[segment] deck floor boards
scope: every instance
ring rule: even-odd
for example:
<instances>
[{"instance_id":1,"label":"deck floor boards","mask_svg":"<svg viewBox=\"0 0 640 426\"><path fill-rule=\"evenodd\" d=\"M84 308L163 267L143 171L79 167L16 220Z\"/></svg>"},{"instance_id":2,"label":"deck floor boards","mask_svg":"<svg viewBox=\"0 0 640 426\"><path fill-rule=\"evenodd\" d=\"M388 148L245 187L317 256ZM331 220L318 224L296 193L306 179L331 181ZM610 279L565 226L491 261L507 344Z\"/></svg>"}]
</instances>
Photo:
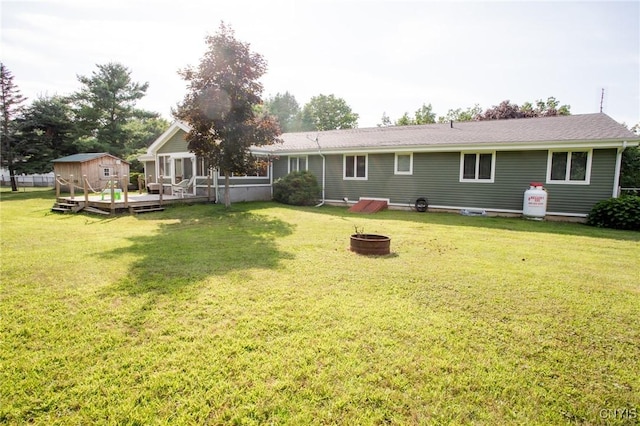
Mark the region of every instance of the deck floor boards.
<instances>
[{"instance_id":1,"label":"deck floor boards","mask_svg":"<svg viewBox=\"0 0 640 426\"><path fill-rule=\"evenodd\" d=\"M113 207L115 211L145 207L146 206L156 206L160 205L160 198L159 194L137 193L129 193L126 203L124 199L124 195L119 199L114 200ZM198 196L187 194L183 196L167 195L162 195L162 205L181 203L204 203L209 201L207 196ZM87 207L92 207L104 210L110 210L112 207L110 198L99 195L89 195L88 200ZM76 205L71 203L85 203L85 198L83 194L73 196L73 198L69 195L61 195L58 199L58 203L70 203L69 205Z\"/></svg>"}]
</instances>

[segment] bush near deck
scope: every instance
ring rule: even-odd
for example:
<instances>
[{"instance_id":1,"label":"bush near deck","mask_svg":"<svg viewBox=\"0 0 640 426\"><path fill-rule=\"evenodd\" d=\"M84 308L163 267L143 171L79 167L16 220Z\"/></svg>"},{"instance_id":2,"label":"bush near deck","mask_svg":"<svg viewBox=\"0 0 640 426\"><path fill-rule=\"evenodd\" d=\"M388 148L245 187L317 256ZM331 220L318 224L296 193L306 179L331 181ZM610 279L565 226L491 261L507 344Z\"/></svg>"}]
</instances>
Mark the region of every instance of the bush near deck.
<instances>
[{"instance_id":1,"label":"bush near deck","mask_svg":"<svg viewBox=\"0 0 640 426\"><path fill-rule=\"evenodd\" d=\"M7 424L424 424L635 424L640 406L640 286L633 262L640 257L640 234L574 224L535 222L513 219L392 211L362 217L337 207L292 207L271 203L234 204L230 210L218 205L181 206L146 215L109 218L50 214L53 192L0 193L1 254L0 422ZM391 237L391 256L368 257L350 253L348 240L356 225Z\"/></svg>"}]
</instances>

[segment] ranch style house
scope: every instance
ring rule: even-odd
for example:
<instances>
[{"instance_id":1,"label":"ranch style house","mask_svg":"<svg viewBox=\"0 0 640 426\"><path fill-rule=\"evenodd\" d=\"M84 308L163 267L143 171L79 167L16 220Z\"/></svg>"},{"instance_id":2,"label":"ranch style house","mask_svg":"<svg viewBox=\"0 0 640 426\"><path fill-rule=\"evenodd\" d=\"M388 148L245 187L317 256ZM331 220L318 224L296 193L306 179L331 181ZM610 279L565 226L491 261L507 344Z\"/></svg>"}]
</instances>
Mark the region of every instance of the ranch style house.
<instances>
[{"instance_id":1,"label":"ranch style house","mask_svg":"<svg viewBox=\"0 0 640 426\"><path fill-rule=\"evenodd\" d=\"M231 176L231 198L233 202L271 199L271 186L275 180L297 170L308 170L316 176L321 186L319 197L323 203L340 205L353 204L363 199L385 200L390 208L412 208L420 197L427 200L429 210L481 210L491 214L523 214L523 193L533 181L542 183L548 195L546 215L565 217L584 218L598 201L618 196L622 152L629 147L638 146L640 138L604 113L537 118L443 123L411 126L398 126L290 133L281 134L282 143L252 149L253 154L265 162L250 175ZM194 195L202 195L211 179L218 195L222 181L215 171L209 179L209 165L189 151L185 137L189 130L187 123L176 121L148 149L139 159L144 165L148 182L158 183L169 192L172 184L188 179L194 184L188 190Z\"/></svg>"}]
</instances>

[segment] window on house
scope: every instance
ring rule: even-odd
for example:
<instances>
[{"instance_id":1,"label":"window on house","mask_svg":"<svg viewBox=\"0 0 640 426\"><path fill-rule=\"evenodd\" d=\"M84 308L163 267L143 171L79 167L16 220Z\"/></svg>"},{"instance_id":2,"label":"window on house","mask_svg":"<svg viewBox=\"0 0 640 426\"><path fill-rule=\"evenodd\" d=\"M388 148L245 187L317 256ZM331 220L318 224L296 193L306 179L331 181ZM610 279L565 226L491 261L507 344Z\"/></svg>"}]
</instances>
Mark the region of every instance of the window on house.
<instances>
[{"instance_id":1,"label":"window on house","mask_svg":"<svg viewBox=\"0 0 640 426\"><path fill-rule=\"evenodd\" d=\"M495 165L495 152L490 153L462 153L461 156L460 177L460 181L484 182L491 183L494 181Z\"/></svg>"},{"instance_id":2,"label":"window on house","mask_svg":"<svg viewBox=\"0 0 640 426\"><path fill-rule=\"evenodd\" d=\"M210 167L208 160L205 159L201 157L197 157L196 160L196 175L199 176L208 176Z\"/></svg>"},{"instance_id":3,"label":"window on house","mask_svg":"<svg viewBox=\"0 0 640 426\"><path fill-rule=\"evenodd\" d=\"M588 184L590 180L590 175L592 151L587 150L583 151L549 151L547 174L547 183L569 183Z\"/></svg>"},{"instance_id":4,"label":"window on house","mask_svg":"<svg viewBox=\"0 0 640 426\"><path fill-rule=\"evenodd\" d=\"M367 179L367 155L344 155L344 179Z\"/></svg>"},{"instance_id":5,"label":"window on house","mask_svg":"<svg viewBox=\"0 0 640 426\"><path fill-rule=\"evenodd\" d=\"M307 156L291 156L293 157L289 157L289 172L299 171L303 171L307 170L307 166L308 160Z\"/></svg>"},{"instance_id":6,"label":"window on house","mask_svg":"<svg viewBox=\"0 0 640 426\"><path fill-rule=\"evenodd\" d=\"M176 182L181 181L184 177L183 163L183 159L181 158L177 158L174 160L174 164L175 178Z\"/></svg>"},{"instance_id":7,"label":"window on house","mask_svg":"<svg viewBox=\"0 0 640 426\"><path fill-rule=\"evenodd\" d=\"M259 159L251 164L246 173L231 173L230 177L236 177L260 178L269 177L269 163L267 160ZM218 174L219 178L224 178L224 173L219 169Z\"/></svg>"},{"instance_id":8,"label":"window on house","mask_svg":"<svg viewBox=\"0 0 640 426\"><path fill-rule=\"evenodd\" d=\"M159 156L159 175L166 176L171 176L171 157L169 156Z\"/></svg>"},{"instance_id":9,"label":"window on house","mask_svg":"<svg viewBox=\"0 0 640 426\"><path fill-rule=\"evenodd\" d=\"M109 168L103 168L103 177L105 177L107 178L111 176L111 169Z\"/></svg>"},{"instance_id":10,"label":"window on house","mask_svg":"<svg viewBox=\"0 0 640 426\"><path fill-rule=\"evenodd\" d=\"M412 175L413 157L413 153L407 154L395 154L395 162L394 173L398 175Z\"/></svg>"}]
</instances>

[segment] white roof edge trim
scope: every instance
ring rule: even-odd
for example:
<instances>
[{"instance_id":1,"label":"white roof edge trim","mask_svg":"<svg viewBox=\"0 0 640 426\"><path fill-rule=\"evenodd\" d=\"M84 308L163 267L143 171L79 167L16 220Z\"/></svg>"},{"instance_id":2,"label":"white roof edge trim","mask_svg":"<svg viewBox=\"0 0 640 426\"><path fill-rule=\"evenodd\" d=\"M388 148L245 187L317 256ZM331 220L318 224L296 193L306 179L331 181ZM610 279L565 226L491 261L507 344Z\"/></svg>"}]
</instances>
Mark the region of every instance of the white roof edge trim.
<instances>
[{"instance_id":1,"label":"white roof edge trim","mask_svg":"<svg viewBox=\"0 0 640 426\"><path fill-rule=\"evenodd\" d=\"M448 152L471 151L524 151L558 149L583 149L618 148L623 146L624 141L620 140L612 141L571 141L539 142L535 143L525 142L497 144L495 143L485 144L481 143L463 144L443 144L424 146L426 145L411 145L376 147L350 147L326 149L319 150L323 154L367 153L371 154L378 153L413 152ZM309 148L309 149L290 150L281 150L269 151L268 153L272 155L302 155L317 154L319 149ZM638 142L627 142L627 146L638 146Z\"/></svg>"}]
</instances>

